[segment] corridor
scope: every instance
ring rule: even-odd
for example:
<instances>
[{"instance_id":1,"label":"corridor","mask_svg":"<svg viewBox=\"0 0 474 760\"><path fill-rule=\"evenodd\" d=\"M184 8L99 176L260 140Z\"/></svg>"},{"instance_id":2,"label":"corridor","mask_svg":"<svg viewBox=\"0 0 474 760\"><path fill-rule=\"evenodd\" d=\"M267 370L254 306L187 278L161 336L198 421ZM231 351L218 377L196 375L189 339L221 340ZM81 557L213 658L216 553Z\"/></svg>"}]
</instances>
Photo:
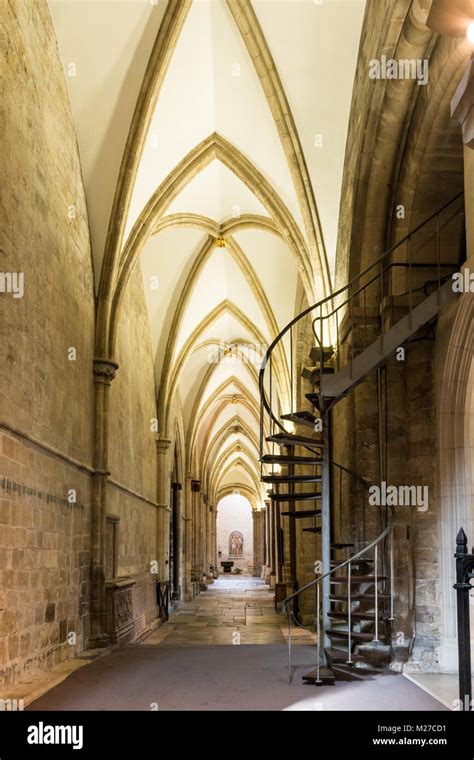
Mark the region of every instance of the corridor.
<instances>
[{"instance_id":1,"label":"corridor","mask_svg":"<svg viewBox=\"0 0 474 760\"><path fill-rule=\"evenodd\" d=\"M457 609L462 598L467 609L474 521L474 0L7 0L2 20L2 142L0 220L0 516L0 709L63 711L116 711L136 711L135 720L149 723L148 711L393 711L443 710L470 703L467 653L474 620ZM292 638L287 617L274 606L293 598ZM164 621L167 597L173 605Z\"/></svg>"},{"instance_id":2,"label":"corridor","mask_svg":"<svg viewBox=\"0 0 474 760\"><path fill-rule=\"evenodd\" d=\"M168 624L163 626L147 638L143 644L150 645L159 644L164 647L240 644L251 645L259 644L284 645L287 639L287 628L285 620L274 608L274 593L259 579L242 576L225 577L221 576L206 592L184 606L172 615ZM298 643L311 644L315 637L301 628L291 634Z\"/></svg>"},{"instance_id":3,"label":"corridor","mask_svg":"<svg viewBox=\"0 0 474 760\"><path fill-rule=\"evenodd\" d=\"M220 577L209 589L171 615L170 620L140 643L127 646L76 671L58 686L30 705L31 710L315 710L352 710L396 709L401 710L444 710L443 706L403 677L394 675L379 676L363 683L340 682L335 686L320 689L302 684L301 675L315 664L314 636L302 629L292 630L292 643L297 644L292 655L292 683L288 683L287 619L274 609L273 594L261 580L244 576Z\"/></svg>"}]
</instances>

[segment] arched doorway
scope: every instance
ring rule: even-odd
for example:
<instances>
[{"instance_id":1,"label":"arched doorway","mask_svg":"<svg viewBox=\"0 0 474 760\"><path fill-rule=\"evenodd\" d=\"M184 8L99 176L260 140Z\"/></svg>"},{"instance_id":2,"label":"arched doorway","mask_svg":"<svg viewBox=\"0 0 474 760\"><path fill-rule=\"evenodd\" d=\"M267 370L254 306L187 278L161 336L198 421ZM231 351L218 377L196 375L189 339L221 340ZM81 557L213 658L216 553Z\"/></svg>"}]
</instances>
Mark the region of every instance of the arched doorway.
<instances>
[{"instance_id":1,"label":"arched doorway","mask_svg":"<svg viewBox=\"0 0 474 760\"><path fill-rule=\"evenodd\" d=\"M232 562L232 572L239 571L252 574L253 570L253 529L252 508L250 502L237 491L222 498L217 505L217 545L219 568L221 570L220 562Z\"/></svg>"},{"instance_id":2,"label":"arched doorway","mask_svg":"<svg viewBox=\"0 0 474 760\"><path fill-rule=\"evenodd\" d=\"M474 542L474 344L472 325L474 321L474 296L466 292L440 319L438 325L438 340L436 362L437 388L437 413L440 508L439 535L440 549L440 581L443 616L443 624L439 657L441 669L450 672L457 672L457 640L455 594L453 588L455 581L455 565L453 557L457 532L462 526L467 534L470 547ZM466 267L470 265L472 258L467 261Z\"/></svg>"}]
</instances>

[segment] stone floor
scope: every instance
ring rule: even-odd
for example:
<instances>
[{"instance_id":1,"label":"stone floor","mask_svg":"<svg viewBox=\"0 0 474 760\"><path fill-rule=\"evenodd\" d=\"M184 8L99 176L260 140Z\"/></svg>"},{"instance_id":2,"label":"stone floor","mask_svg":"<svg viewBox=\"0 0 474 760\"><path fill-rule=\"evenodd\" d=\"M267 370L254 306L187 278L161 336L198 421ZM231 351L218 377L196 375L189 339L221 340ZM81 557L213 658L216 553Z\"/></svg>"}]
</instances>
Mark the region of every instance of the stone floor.
<instances>
[{"instance_id":1,"label":"stone floor","mask_svg":"<svg viewBox=\"0 0 474 760\"><path fill-rule=\"evenodd\" d=\"M274 593L260 580L243 576L221 577L203 593L171 615L169 622L160 628L146 639L142 644L168 647L236 644L286 644L288 636L288 628L285 618L274 609ZM315 640L314 634L301 628L292 628L292 642L302 644L312 644Z\"/></svg>"},{"instance_id":2,"label":"stone floor","mask_svg":"<svg viewBox=\"0 0 474 760\"><path fill-rule=\"evenodd\" d=\"M222 577L205 592L172 614L169 621L142 642L116 650L111 654L82 667L29 706L29 710L300 710L421 710L436 711L447 709L423 690L400 675L382 675L363 682L339 682L335 685L319 688L302 684L301 675L315 667L314 636L303 629L293 630L292 670L290 681L288 667L287 626L284 618L274 610L273 595L261 581L244 577Z\"/></svg>"}]
</instances>

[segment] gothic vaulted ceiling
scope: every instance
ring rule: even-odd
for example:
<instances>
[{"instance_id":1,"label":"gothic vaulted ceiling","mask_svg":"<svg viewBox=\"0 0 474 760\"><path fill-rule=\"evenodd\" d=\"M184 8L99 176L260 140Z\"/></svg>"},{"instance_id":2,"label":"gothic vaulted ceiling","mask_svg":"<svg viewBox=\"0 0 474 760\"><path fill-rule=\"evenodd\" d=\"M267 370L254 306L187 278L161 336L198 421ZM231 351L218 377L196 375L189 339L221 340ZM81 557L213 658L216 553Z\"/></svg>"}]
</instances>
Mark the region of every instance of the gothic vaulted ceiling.
<instances>
[{"instance_id":1,"label":"gothic vaulted ceiling","mask_svg":"<svg viewBox=\"0 0 474 760\"><path fill-rule=\"evenodd\" d=\"M342 174L350 104L365 0L253 0L48 0L66 75L79 144L87 202L97 291L118 289L129 263L141 266L153 348L162 435L170 434L169 403L178 398L183 411L188 466L214 496L227 487L240 484L258 495L258 372L262 351L299 309L303 298L316 301L327 294L333 276ZM276 358L275 380L279 402L284 404L289 392L289 344Z\"/></svg>"}]
</instances>

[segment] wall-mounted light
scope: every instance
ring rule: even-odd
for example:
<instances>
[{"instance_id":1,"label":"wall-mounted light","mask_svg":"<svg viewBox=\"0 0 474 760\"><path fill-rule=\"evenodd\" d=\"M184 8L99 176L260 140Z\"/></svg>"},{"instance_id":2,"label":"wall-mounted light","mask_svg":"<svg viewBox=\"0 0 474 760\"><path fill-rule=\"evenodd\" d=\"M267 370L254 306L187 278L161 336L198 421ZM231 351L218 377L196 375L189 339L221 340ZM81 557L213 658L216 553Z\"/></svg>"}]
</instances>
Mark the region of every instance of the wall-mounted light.
<instances>
[{"instance_id":1,"label":"wall-mounted light","mask_svg":"<svg viewBox=\"0 0 474 760\"><path fill-rule=\"evenodd\" d=\"M468 25L466 32L466 36L470 43L474 44L474 21L470 21L472 22Z\"/></svg>"}]
</instances>

